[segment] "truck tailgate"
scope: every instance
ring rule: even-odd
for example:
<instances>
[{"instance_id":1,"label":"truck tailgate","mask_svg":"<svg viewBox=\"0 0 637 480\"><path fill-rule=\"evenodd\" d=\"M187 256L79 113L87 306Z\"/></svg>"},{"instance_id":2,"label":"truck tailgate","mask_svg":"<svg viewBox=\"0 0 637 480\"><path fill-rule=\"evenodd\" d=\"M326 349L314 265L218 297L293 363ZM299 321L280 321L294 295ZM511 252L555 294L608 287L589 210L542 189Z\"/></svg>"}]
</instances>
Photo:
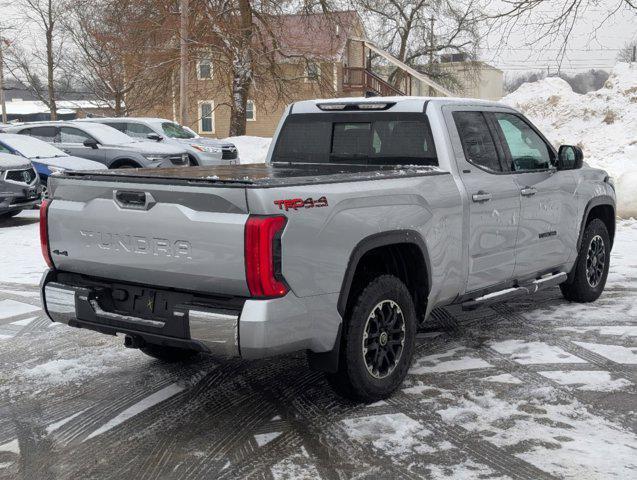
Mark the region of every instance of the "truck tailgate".
<instances>
[{"instance_id":1,"label":"truck tailgate","mask_svg":"<svg viewBox=\"0 0 637 480\"><path fill-rule=\"evenodd\" d=\"M49 208L48 218L50 250L54 264L60 270L124 281L193 291L245 296L249 294L245 277L244 254L244 226L248 216L245 189L156 183L120 183L111 179L102 181L77 178L51 178L50 188L52 201Z\"/></svg>"}]
</instances>

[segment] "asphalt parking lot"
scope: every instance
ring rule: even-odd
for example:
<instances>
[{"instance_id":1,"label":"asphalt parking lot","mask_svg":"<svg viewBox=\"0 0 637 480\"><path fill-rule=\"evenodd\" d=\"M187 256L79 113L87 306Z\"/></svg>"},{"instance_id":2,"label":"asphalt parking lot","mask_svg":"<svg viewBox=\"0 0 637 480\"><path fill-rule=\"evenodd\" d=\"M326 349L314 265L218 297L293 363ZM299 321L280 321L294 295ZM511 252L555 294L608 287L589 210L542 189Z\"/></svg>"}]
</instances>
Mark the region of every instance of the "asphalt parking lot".
<instances>
[{"instance_id":1,"label":"asphalt parking lot","mask_svg":"<svg viewBox=\"0 0 637 480\"><path fill-rule=\"evenodd\" d=\"M91 479L376 478L624 479L637 477L637 262L634 255L635 225L620 228L607 290L600 300L590 305L568 304L556 288L531 297L468 313L454 308L436 310L426 331L420 332L415 362L402 389L389 400L370 405L352 404L334 395L320 374L308 371L303 354L257 362L233 361L220 363L208 357L180 365L167 365L123 347L123 340L50 323L40 311L37 285L0 281L0 479Z\"/></svg>"}]
</instances>

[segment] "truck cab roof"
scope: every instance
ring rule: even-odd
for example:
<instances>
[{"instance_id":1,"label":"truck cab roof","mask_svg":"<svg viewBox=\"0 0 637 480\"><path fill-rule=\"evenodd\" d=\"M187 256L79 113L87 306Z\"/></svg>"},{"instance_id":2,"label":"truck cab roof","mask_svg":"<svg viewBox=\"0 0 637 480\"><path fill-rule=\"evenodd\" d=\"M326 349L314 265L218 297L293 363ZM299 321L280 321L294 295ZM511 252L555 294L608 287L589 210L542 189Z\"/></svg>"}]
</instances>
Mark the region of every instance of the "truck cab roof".
<instances>
[{"instance_id":1,"label":"truck cab roof","mask_svg":"<svg viewBox=\"0 0 637 480\"><path fill-rule=\"evenodd\" d=\"M349 97L308 100L297 102L291 105L289 113L318 113L326 111L336 112L346 110L374 111L372 110L399 112L423 112L429 103L435 103L439 105L452 105L465 104L469 106L497 107L510 109L511 108L499 102L470 98L398 96L390 97ZM345 108L335 108L343 104Z\"/></svg>"}]
</instances>

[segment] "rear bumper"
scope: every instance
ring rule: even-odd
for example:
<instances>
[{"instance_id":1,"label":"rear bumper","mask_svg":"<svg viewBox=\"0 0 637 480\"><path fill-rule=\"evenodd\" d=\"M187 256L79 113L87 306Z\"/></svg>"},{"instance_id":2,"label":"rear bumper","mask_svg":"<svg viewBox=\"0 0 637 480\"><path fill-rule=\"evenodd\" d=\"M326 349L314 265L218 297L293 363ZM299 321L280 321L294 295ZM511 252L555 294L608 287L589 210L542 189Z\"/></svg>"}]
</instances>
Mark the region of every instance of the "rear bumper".
<instances>
[{"instance_id":1,"label":"rear bumper","mask_svg":"<svg viewBox=\"0 0 637 480\"><path fill-rule=\"evenodd\" d=\"M42 304L50 320L81 328L85 328L108 334L121 333L137 337L148 343L188 348L223 357L241 357L247 359L255 359L302 350L308 350L318 353L332 350L341 320L336 308L338 294L323 295L301 299L291 293L281 298L266 300L246 300L238 311L186 303L173 305L173 319L159 318L142 318L108 312L102 309L98 300L98 291L90 286L75 286L56 282L55 272L50 271L45 273L41 283Z\"/></svg>"}]
</instances>

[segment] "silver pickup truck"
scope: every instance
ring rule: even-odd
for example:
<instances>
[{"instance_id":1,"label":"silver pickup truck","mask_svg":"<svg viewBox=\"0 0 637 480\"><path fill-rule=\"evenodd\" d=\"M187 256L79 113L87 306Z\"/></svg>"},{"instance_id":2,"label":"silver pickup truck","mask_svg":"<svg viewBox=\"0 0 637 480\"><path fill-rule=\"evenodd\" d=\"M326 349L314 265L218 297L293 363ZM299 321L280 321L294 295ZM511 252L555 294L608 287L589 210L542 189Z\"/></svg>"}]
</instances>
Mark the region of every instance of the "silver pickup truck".
<instances>
[{"instance_id":1,"label":"silver pickup truck","mask_svg":"<svg viewBox=\"0 0 637 480\"><path fill-rule=\"evenodd\" d=\"M412 361L416 332L436 307L459 303L469 309L559 285L567 301L590 302L598 298L605 285L615 229L615 191L606 172L583 165L581 149L565 145L556 150L524 116L507 106L480 100L402 97L305 101L292 104L283 116L265 164L67 173L50 179L50 199L42 209L42 250L50 268L41 281L43 304L51 320L104 333L125 335L125 345L166 361L182 360L201 352L250 359L306 350L310 367L326 372L330 383L344 395L367 402L386 397L400 385Z\"/></svg>"}]
</instances>

